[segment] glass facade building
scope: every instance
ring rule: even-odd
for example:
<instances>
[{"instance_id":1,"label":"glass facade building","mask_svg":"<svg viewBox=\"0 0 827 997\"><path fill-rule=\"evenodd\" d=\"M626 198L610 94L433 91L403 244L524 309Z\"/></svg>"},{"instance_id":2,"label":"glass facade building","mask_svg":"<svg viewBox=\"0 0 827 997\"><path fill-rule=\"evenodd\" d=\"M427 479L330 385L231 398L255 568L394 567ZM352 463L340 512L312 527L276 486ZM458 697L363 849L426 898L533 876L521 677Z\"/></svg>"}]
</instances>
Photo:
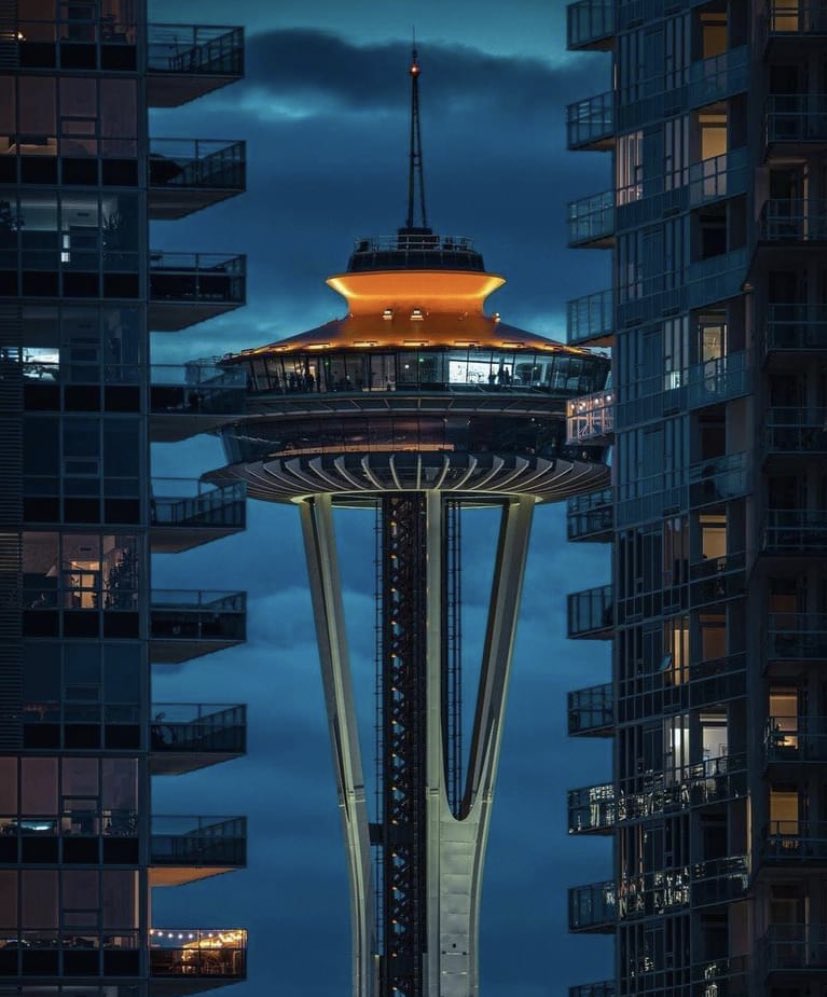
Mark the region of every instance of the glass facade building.
<instances>
[{"instance_id":1,"label":"glass facade building","mask_svg":"<svg viewBox=\"0 0 827 997\"><path fill-rule=\"evenodd\" d=\"M825 136L827 18L822 4L793 0L690 0L669 4L638 0L583 0L568 7L568 43L571 50L602 50L612 62L613 89L568 107L568 148L609 152L612 189L568 206L570 246L611 249L612 287L569 303L569 343L612 347L612 391L570 403L569 439L613 441L613 488L569 501L569 539L612 544L612 585L569 596L569 637L612 641L612 681L569 695L569 734L613 738L613 773L569 793L569 832L611 837L613 869L609 881L573 887L568 898L571 931L607 933L616 941L613 979L571 988L571 997L637 995L813 997L827 993L827 780L827 691L823 671L827 653L826 391Z\"/></svg>"},{"instance_id":2,"label":"glass facade building","mask_svg":"<svg viewBox=\"0 0 827 997\"><path fill-rule=\"evenodd\" d=\"M151 221L178 219L244 190L244 143L149 138L148 109L182 105L243 75L243 37L240 29L148 23L143 0L10 0L0 3L0 662L0 994L70 991L184 994L245 978L246 936L241 928L166 927L152 920L152 888L182 884L245 865L246 830L243 818L152 815L151 776L181 774L244 753L246 713L241 705L152 703L152 666L185 661L244 641L244 593L154 591L151 554L182 551L244 528L244 488L217 488L194 481L152 481L150 442L182 440L210 427L214 409L231 404L233 385L208 364L152 367L150 332L176 332L245 303L243 257L151 251Z\"/></svg>"}]
</instances>

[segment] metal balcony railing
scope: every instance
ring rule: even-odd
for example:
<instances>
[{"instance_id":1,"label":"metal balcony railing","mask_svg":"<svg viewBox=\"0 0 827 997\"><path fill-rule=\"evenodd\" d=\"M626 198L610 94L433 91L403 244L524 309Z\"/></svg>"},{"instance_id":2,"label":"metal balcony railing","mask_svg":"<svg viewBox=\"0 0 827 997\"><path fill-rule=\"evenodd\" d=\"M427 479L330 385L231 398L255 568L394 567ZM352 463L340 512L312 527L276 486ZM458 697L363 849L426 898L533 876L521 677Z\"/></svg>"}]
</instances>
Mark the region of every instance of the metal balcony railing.
<instances>
[{"instance_id":1,"label":"metal balcony railing","mask_svg":"<svg viewBox=\"0 0 827 997\"><path fill-rule=\"evenodd\" d=\"M606 49L610 47L615 28L614 5L613 0L580 0L567 5L567 46L569 50Z\"/></svg>"},{"instance_id":2,"label":"metal balcony railing","mask_svg":"<svg viewBox=\"0 0 827 997\"><path fill-rule=\"evenodd\" d=\"M613 783L592 786L571 790L567 793L568 834L599 833L610 833L617 822L616 802Z\"/></svg>"},{"instance_id":3,"label":"metal balcony railing","mask_svg":"<svg viewBox=\"0 0 827 997\"><path fill-rule=\"evenodd\" d=\"M616 104L616 91L609 91L568 105L566 111L567 133L567 145L570 150L583 149L607 149L613 144L616 118L615 108Z\"/></svg>"},{"instance_id":4,"label":"metal balcony railing","mask_svg":"<svg viewBox=\"0 0 827 997\"><path fill-rule=\"evenodd\" d=\"M246 749L246 705L170 703L153 703L152 708L153 719L150 730L150 751L159 753L176 752L242 754Z\"/></svg>"},{"instance_id":5,"label":"metal balcony railing","mask_svg":"<svg viewBox=\"0 0 827 997\"><path fill-rule=\"evenodd\" d=\"M827 453L827 408L772 407L765 413L765 439L767 451L774 453Z\"/></svg>"},{"instance_id":6,"label":"metal balcony railing","mask_svg":"<svg viewBox=\"0 0 827 997\"><path fill-rule=\"evenodd\" d=\"M827 660L827 614L787 613L770 613L768 621L767 646L767 655L770 660L786 661Z\"/></svg>"},{"instance_id":7,"label":"metal balcony railing","mask_svg":"<svg viewBox=\"0 0 827 997\"><path fill-rule=\"evenodd\" d=\"M827 857L827 823L793 820L772 821L762 830L761 855L762 861L770 863L782 862L805 862L824 861Z\"/></svg>"},{"instance_id":8,"label":"metal balcony railing","mask_svg":"<svg viewBox=\"0 0 827 997\"><path fill-rule=\"evenodd\" d=\"M604 638L610 636L614 626L613 586L609 584L569 594L567 598L567 635L569 639L584 638Z\"/></svg>"},{"instance_id":9,"label":"metal balcony railing","mask_svg":"<svg viewBox=\"0 0 827 997\"><path fill-rule=\"evenodd\" d=\"M593 393L589 395L577 397L566 402L566 445L575 445L583 443L609 442L614 436L615 393L611 390Z\"/></svg>"},{"instance_id":10,"label":"metal balcony railing","mask_svg":"<svg viewBox=\"0 0 827 997\"><path fill-rule=\"evenodd\" d=\"M567 537L568 541L589 540L607 540L611 538L614 520L613 509L613 489L609 488L572 497L567 500Z\"/></svg>"},{"instance_id":11,"label":"metal balcony railing","mask_svg":"<svg viewBox=\"0 0 827 997\"><path fill-rule=\"evenodd\" d=\"M791 142L796 143L814 141L822 141L827 139L827 95L821 94L801 93L803 94L781 94L768 96L765 107L765 122L766 140L767 144Z\"/></svg>"},{"instance_id":12,"label":"metal balcony railing","mask_svg":"<svg viewBox=\"0 0 827 997\"><path fill-rule=\"evenodd\" d=\"M230 140L169 139L151 138L148 164L149 188L204 188L242 190L245 180L246 146L244 141Z\"/></svg>"},{"instance_id":13,"label":"metal balcony railing","mask_svg":"<svg viewBox=\"0 0 827 997\"><path fill-rule=\"evenodd\" d=\"M819 0L770 0L767 11L768 29L771 35L791 36L812 34L817 35L827 34L827 10Z\"/></svg>"},{"instance_id":14,"label":"metal balcony railing","mask_svg":"<svg viewBox=\"0 0 827 997\"><path fill-rule=\"evenodd\" d=\"M246 639L246 592L152 590L150 617L151 657L154 662L176 663L220 650L226 647L241 643Z\"/></svg>"},{"instance_id":15,"label":"metal balcony railing","mask_svg":"<svg viewBox=\"0 0 827 997\"><path fill-rule=\"evenodd\" d=\"M157 302L233 304L240 305L245 301L246 256L242 255L232 255L209 253L185 253L153 252L150 256L150 300Z\"/></svg>"},{"instance_id":16,"label":"metal balcony railing","mask_svg":"<svg viewBox=\"0 0 827 997\"><path fill-rule=\"evenodd\" d=\"M819 509L795 509L791 510L767 510L762 540L762 547L765 552L782 554L797 553L815 553L827 550L827 512Z\"/></svg>"},{"instance_id":17,"label":"metal balcony railing","mask_svg":"<svg viewBox=\"0 0 827 997\"><path fill-rule=\"evenodd\" d=\"M161 24L148 24L147 53L146 65L148 73L154 74L226 76L240 78L244 70L244 30L240 27L208 25Z\"/></svg>"},{"instance_id":18,"label":"metal balcony railing","mask_svg":"<svg viewBox=\"0 0 827 997\"><path fill-rule=\"evenodd\" d=\"M195 362L184 365L151 365L150 403L152 440L156 442L172 442L183 439L222 424L228 415L243 413L245 409L246 389L246 373L241 367L222 367L206 362Z\"/></svg>"},{"instance_id":19,"label":"metal balcony railing","mask_svg":"<svg viewBox=\"0 0 827 997\"><path fill-rule=\"evenodd\" d=\"M614 334L614 299L613 290L609 289L571 300L567 304L567 344L572 345L582 345L586 343L597 345L608 345Z\"/></svg>"},{"instance_id":20,"label":"metal balcony railing","mask_svg":"<svg viewBox=\"0 0 827 997\"><path fill-rule=\"evenodd\" d=\"M768 763L779 763L822 762L827 761L827 718L821 717L785 716L771 716L768 720L765 732L765 743L766 759Z\"/></svg>"},{"instance_id":21,"label":"metal balcony railing","mask_svg":"<svg viewBox=\"0 0 827 997\"><path fill-rule=\"evenodd\" d=\"M608 247L613 244L616 220L615 211L615 190L609 190L601 193L567 203L568 245L572 247L585 246Z\"/></svg>"},{"instance_id":22,"label":"metal balcony railing","mask_svg":"<svg viewBox=\"0 0 827 997\"><path fill-rule=\"evenodd\" d=\"M151 827L150 862L151 866L198 866L243 867L246 863L247 828L245 817L185 817L153 815Z\"/></svg>"},{"instance_id":23,"label":"metal balcony railing","mask_svg":"<svg viewBox=\"0 0 827 997\"><path fill-rule=\"evenodd\" d=\"M617 891L613 880L570 888L568 892L569 910L568 929L573 932L601 932L613 930L617 920Z\"/></svg>"},{"instance_id":24,"label":"metal balcony railing","mask_svg":"<svg viewBox=\"0 0 827 997\"><path fill-rule=\"evenodd\" d=\"M151 518L151 526L166 529L189 529L194 527L239 530L244 528L246 519L246 485L241 482L220 486L198 479L170 478L152 478Z\"/></svg>"},{"instance_id":25,"label":"metal balcony railing","mask_svg":"<svg viewBox=\"0 0 827 997\"><path fill-rule=\"evenodd\" d=\"M827 306L818 304L802 303L774 303L766 306L765 333L765 352L780 351L809 351L827 348Z\"/></svg>"},{"instance_id":26,"label":"metal balcony railing","mask_svg":"<svg viewBox=\"0 0 827 997\"><path fill-rule=\"evenodd\" d=\"M762 961L766 972L792 970L827 969L827 925L821 924L786 923L770 925L766 934L757 942L755 949Z\"/></svg>"},{"instance_id":27,"label":"metal balcony railing","mask_svg":"<svg viewBox=\"0 0 827 997\"><path fill-rule=\"evenodd\" d=\"M758 227L759 240L769 242L819 242L827 239L827 200L811 198L770 198L764 202L759 218Z\"/></svg>"},{"instance_id":28,"label":"metal balcony railing","mask_svg":"<svg viewBox=\"0 0 827 997\"><path fill-rule=\"evenodd\" d=\"M688 100L691 106L703 105L722 100L747 89L748 81L749 50L747 46L740 46L728 50L718 55L692 62L689 67Z\"/></svg>"},{"instance_id":29,"label":"metal balcony railing","mask_svg":"<svg viewBox=\"0 0 827 997\"><path fill-rule=\"evenodd\" d=\"M240 929L163 929L157 928L150 931L149 965L151 977L208 977L216 983L222 978L240 980L246 977L247 932Z\"/></svg>"},{"instance_id":30,"label":"metal balcony railing","mask_svg":"<svg viewBox=\"0 0 827 997\"><path fill-rule=\"evenodd\" d=\"M568 735L604 736L611 735L614 729L615 717L613 697L613 687L611 683L607 683L568 692Z\"/></svg>"}]
</instances>

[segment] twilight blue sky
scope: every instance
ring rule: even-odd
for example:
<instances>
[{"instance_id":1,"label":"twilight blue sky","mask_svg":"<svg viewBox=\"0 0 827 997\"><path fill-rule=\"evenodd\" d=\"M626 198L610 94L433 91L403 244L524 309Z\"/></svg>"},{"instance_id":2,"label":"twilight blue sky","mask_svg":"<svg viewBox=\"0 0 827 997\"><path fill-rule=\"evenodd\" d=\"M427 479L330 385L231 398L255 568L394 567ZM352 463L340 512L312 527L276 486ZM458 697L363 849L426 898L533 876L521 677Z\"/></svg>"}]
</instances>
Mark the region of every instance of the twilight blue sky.
<instances>
[{"instance_id":1,"label":"twilight blue sky","mask_svg":"<svg viewBox=\"0 0 827 997\"><path fill-rule=\"evenodd\" d=\"M415 22L422 66L423 138L429 213L438 231L474 237L490 268L510 280L492 303L510 323L563 339L565 300L604 287L609 275L605 255L565 250L565 202L606 188L608 160L600 154L564 152L563 105L606 88L609 70L606 58L565 53L565 8L561 0L310 0L290 4L248 0L155 0L156 21L243 23L248 31L248 79L178 110L153 112L152 131L156 137L242 138L248 140L248 194L182 221L153 225L154 248L247 252L250 272L247 309L183 332L154 336L153 361L176 362L270 341L337 316L343 309L322 278L343 268L355 236L390 233L404 220L406 171L407 53ZM155 781L154 812L250 816L249 870L181 888L154 891L157 926L246 926L250 931L250 980L234 990L238 997L344 997L349 988L349 933L345 870L298 518L294 509L250 502L248 532L182 555L156 557L152 574L155 587L247 588L250 596L248 645L154 674L154 699L250 703L249 757L188 776ZM610 949L604 939L566 935L566 887L609 876L609 844L603 840L568 840L565 831L565 790L603 780L609 773L609 743L565 738L565 691L608 679L607 646L565 641L565 593L607 580L609 555L603 545L566 546L562 507L539 508L536 516L489 850L482 922L482 978L484 997L557 997L572 983L601 979L609 972ZM370 523L350 513L340 531L354 669L370 727L373 639ZM467 528L465 637L470 658L480 642L490 523L478 516ZM154 475L197 475L224 462L218 442L205 438L153 449Z\"/></svg>"}]
</instances>

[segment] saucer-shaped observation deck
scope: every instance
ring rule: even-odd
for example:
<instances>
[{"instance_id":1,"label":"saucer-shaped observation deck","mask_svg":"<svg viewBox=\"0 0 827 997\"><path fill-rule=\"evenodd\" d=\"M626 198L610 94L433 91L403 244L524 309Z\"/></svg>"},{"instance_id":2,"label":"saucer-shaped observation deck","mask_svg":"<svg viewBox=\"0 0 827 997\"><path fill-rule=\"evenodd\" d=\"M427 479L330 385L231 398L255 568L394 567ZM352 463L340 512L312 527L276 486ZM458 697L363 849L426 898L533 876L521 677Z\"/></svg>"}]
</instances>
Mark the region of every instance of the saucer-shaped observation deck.
<instances>
[{"instance_id":1,"label":"saucer-shaped observation deck","mask_svg":"<svg viewBox=\"0 0 827 997\"><path fill-rule=\"evenodd\" d=\"M426 229L404 229L391 238L358 240L347 271L326 281L347 300L347 316L289 338L222 358L223 366L242 366L247 376L246 411L220 431L229 463L210 478L246 480L251 496L274 501L293 501L324 492L349 503L388 491L433 489L478 495L530 494L545 502L602 487L608 479L603 447L565 446L565 402L569 398L603 389L609 369L609 359L520 330L484 313L484 300L506 281L485 271L482 257L467 239L441 237Z\"/></svg>"}]
</instances>

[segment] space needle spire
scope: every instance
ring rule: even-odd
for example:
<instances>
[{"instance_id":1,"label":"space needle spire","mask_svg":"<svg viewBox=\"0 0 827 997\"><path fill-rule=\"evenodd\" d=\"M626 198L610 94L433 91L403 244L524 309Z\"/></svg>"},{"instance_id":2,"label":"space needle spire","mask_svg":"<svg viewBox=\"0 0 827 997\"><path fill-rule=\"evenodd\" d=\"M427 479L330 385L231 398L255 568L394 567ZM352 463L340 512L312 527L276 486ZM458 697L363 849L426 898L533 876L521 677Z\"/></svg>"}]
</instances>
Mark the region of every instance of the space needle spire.
<instances>
[{"instance_id":1,"label":"space needle spire","mask_svg":"<svg viewBox=\"0 0 827 997\"><path fill-rule=\"evenodd\" d=\"M411 81L410 145L409 154L408 204L405 230L409 232L428 230L424 181L419 100L419 80L421 69L414 35L409 73ZM420 227L415 226L415 209L417 198L417 186L421 223Z\"/></svg>"}]
</instances>

